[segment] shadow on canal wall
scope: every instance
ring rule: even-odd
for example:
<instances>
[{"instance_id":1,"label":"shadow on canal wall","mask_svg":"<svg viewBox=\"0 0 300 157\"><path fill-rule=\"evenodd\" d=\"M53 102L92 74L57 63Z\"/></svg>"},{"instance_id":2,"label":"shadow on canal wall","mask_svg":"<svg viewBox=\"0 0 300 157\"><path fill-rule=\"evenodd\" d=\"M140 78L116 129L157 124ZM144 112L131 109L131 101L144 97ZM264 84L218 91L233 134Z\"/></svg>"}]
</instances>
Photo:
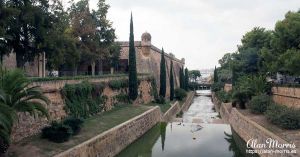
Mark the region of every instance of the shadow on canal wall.
<instances>
[{"instance_id":1,"label":"shadow on canal wall","mask_svg":"<svg viewBox=\"0 0 300 157\"><path fill-rule=\"evenodd\" d=\"M274 140L276 140L281 144L285 144L290 143L276 135L245 116L239 112L236 108L232 108L232 104L230 103L221 103L215 96L215 94L213 94L213 98L216 110L220 112L221 117L230 124L233 130L245 141L247 141L251 139L257 139L257 144L265 144L267 139L270 138ZM266 153L267 154L258 154L262 157L296 157L297 155L298 154L278 153L274 153L270 154ZM268 149L272 151L272 148ZM297 151L299 151L298 148Z\"/></svg>"}]
</instances>

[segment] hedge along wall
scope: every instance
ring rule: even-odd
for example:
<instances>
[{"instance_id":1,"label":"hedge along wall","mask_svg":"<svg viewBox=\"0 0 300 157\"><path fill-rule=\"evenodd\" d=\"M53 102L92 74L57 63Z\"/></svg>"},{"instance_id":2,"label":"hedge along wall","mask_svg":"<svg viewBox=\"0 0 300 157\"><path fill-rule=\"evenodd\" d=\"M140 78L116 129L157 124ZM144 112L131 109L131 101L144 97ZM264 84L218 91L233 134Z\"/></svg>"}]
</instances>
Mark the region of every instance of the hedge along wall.
<instances>
[{"instance_id":1,"label":"hedge along wall","mask_svg":"<svg viewBox=\"0 0 300 157\"><path fill-rule=\"evenodd\" d=\"M123 80L128 78L124 76L125 77L115 77L97 78L87 79L79 80L81 79L71 80L60 80L32 82L33 85L37 85L41 87L44 93L51 101L50 105L46 106L50 115L51 119L49 122L45 117L34 118L28 114L24 113L19 114L19 119L18 123L14 126L12 136L12 141L15 142L19 141L24 138L30 136L34 135L40 132L42 128L49 124L51 120L59 120L67 116L65 100L61 90L68 84L72 85L75 84L79 84L85 81L87 81L93 84L102 84L104 85L103 89L102 94L106 99L102 109L104 111L111 110L118 99L117 96L120 96L120 93L126 93L127 88L117 89L112 89L110 84L108 83L117 80ZM150 102L153 98L152 94L151 77L147 76L139 76L139 97L135 103L146 103Z\"/></svg>"},{"instance_id":2,"label":"hedge along wall","mask_svg":"<svg viewBox=\"0 0 300 157\"><path fill-rule=\"evenodd\" d=\"M272 90L273 95L272 97L275 103L281 104L289 107L300 108L300 88L290 87L273 87Z\"/></svg>"}]
</instances>

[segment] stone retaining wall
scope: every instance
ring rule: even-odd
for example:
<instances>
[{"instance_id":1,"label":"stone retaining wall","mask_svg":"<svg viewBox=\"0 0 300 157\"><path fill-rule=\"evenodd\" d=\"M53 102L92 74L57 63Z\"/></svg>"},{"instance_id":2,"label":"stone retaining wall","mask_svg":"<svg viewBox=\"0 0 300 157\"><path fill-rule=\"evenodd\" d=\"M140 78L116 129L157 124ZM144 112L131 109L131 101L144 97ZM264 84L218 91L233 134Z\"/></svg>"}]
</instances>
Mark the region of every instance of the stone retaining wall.
<instances>
[{"instance_id":1,"label":"stone retaining wall","mask_svg":"<svg viewBox=\"0 0 300 157\"><path fill-rule=\"evenodd\" d=\"M236 133L245 141L247 141L251 139L258 139L257 144L265 144L266 139L269 138L276 140L281 144L285 144L290 143L276 135L270 131L261 126L255 122L251 120L239 112L236 108L232 108L230 103L223 103L221 104L220 113L221 115L224 120L229 122L229 123ZM298 155L294 154L289 154L285 153L281 154L271 153L273 154L260 154L261 157L295 157ZM298 149L297 147L297 151L299 151Z\"/></svg>"},{"instance_id":2,"label":"stone retaining wall","mask_svg":"<svg viewBox=\"0 0 300 157\"><path fill-rule=\"evenodd\" d=\"M273 97L272 95L274 102L275 102L279 104L285 105L289 107L300 108L300 88L284 87L273 87L272 89Z\"/></svg>"},{"instance_id":3,"label":"stone retaining wall","mask_svg":"<svg viewBox=\"0 0 300 157\"><path fill-rule=\"evenodd\" d=\"M181 110L184 112L187 111L192 103L195 93L194 91L189 93L188 93L187 97L183 105L182 106Z\"/></svg>"},{"instance_id":4,"label":"stone retaining wall","mask_svg":"<svg viewBox=\"0 0 300 157\"><path fill-rule=\"evenodd\" d=\"M247 141L251 139L257 139L257 144L266 144L266 140L269 138L276 140L281 144L285 144L290 143L276 135L243 115L235 108L233 108L231 112L229 117L230 117L229 121L233 129L238 133L240 137L242 137L244 141ZM273 154L260 154L261 157L295 157L299 155L293 154L289 154L285 153L281 154L271 153ZM272 150L272 149L267 148L267 149ZM293 149L288 149L291 150Z\"/></svg>"},{"instance_id":5,"label":"stone retaining wall","mask_svg":"<svg viewBox=\"0 0 300 157\"><path fill-rule=\"evenodd\" d=\"M50 120L47 120L46 118L42 117L33 118L33 117L26 113L20 113L18 123L14 126L12 134L12 141L17 142L21 140L26 137L34 135L40 132L42 128L49 124L51 120L60 120L68 115L67 114L64 109L65 105L65 102L61 94L61 91L66 84L77 84L83 81L88 81L94 83L107 82L113 80L118 80L128 78L126 77L109 77L105 78L95 78L79 80L59 80L51 81L35 82L31 85L36 85L40 86L44 93L46 97L48 97L51 103L46 107L48 111L50 116ZM137 101L134 103L141 104L145 104L151 102L153 97L151 93L151 83L143 76L139 76L139 79L141 79L139 86L139 95ZM104 89L102 94L108 98L105 104L103 104L106 111L111 109L116 101L115 96L125 91L123 90L113 90L107 86Z\"/></svg>"},{"instance_id":6,"label":"stone retaining wall","mask_svg":"<svg viewBox=\"0 0 300 157\"><path fill-rule=\"evenodd\" d=\"M176 101L168 110L163 116L162 119L162 121L168 122L168 121L172 120L172 119L175 115L181 111L181 109L178 101Z\"/></svg>"},{"instance_id":7,"label":"stone retaining wall","mask_svg":"<svg viewBox=\"0 0 300 157\"><path fill-rule=\"evenodd\" d=\"M161 113L159 107L154 107L154 108L134 118L115 127L89 140L68 150L57 155L54 157L112 157L116 155L130 144L141 136L150 129L157 123L161 120Z\"/></svg>"}]
</instances>

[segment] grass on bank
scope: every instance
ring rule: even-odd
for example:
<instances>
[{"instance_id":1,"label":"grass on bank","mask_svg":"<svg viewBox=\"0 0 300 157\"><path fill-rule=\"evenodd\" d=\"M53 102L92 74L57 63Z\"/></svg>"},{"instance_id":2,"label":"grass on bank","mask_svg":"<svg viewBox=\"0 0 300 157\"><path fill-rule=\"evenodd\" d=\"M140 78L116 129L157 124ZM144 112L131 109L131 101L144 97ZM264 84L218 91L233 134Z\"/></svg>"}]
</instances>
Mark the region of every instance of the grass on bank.
<instances>
[{"instance_id":1,"label":"grass on bank","mask_svg":"<svg viewBox=\"0 0 300 157\"><path fill-rule=\"evenodd\" d=\"M127 105L123 105L125 106L120 106L116 107L112 110L86 119L82 128L81 132L77 135L73 137L68 141L63 143L55 143L51 142L46 139L41 139L39 135L33 136L25 139L18 143L15 148L10 154L9 156L25 156L29 149L35 150L34 154L31 151L30 155L37 156L52 156L59 153L64 151L81 143L90 139L95 136L100 134L105 131L110 129L150 109L151 107L143 105L137 106Z\"/></svg>"},{"instance_id":2,"label":"grass on bank","mask_svg":"<svg viewBox=\"0 0 300 157\"><path fill-rule=\"evenodd\" d=\"M163 104L155 103L151 103L147 105L152 106L159 106L162 113L166 113L168 110L172 105L173 103L174 105L175 101L167 101L167 102Z\"/></svg>"}]
</instances>

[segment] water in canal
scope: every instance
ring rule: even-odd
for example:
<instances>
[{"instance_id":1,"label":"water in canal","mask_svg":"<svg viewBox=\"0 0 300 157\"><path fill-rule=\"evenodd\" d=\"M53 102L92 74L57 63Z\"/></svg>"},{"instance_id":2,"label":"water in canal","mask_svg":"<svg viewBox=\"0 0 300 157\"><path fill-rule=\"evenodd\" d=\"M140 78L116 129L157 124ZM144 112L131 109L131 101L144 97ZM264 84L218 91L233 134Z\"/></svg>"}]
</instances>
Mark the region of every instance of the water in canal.
<instances>
[{"instance_id":1,"label":"water in canal","mask_svg":"<svg viewBox=\"0 0 300 157\"><path fill-rule=\"evenodd\" d=\"M161 123L156 125L140 138L120 153L117 157L245 157L245 142L233 131L229 125L225 124L216 124L210 123L219 116L213 109L213 105L210 97L204 96L199 96L194 98L194 100L190 108L183 116L183 122L179 122ZM201 123L195 122L196 121L201 121Z\"/></svg>"}]
</instances>

